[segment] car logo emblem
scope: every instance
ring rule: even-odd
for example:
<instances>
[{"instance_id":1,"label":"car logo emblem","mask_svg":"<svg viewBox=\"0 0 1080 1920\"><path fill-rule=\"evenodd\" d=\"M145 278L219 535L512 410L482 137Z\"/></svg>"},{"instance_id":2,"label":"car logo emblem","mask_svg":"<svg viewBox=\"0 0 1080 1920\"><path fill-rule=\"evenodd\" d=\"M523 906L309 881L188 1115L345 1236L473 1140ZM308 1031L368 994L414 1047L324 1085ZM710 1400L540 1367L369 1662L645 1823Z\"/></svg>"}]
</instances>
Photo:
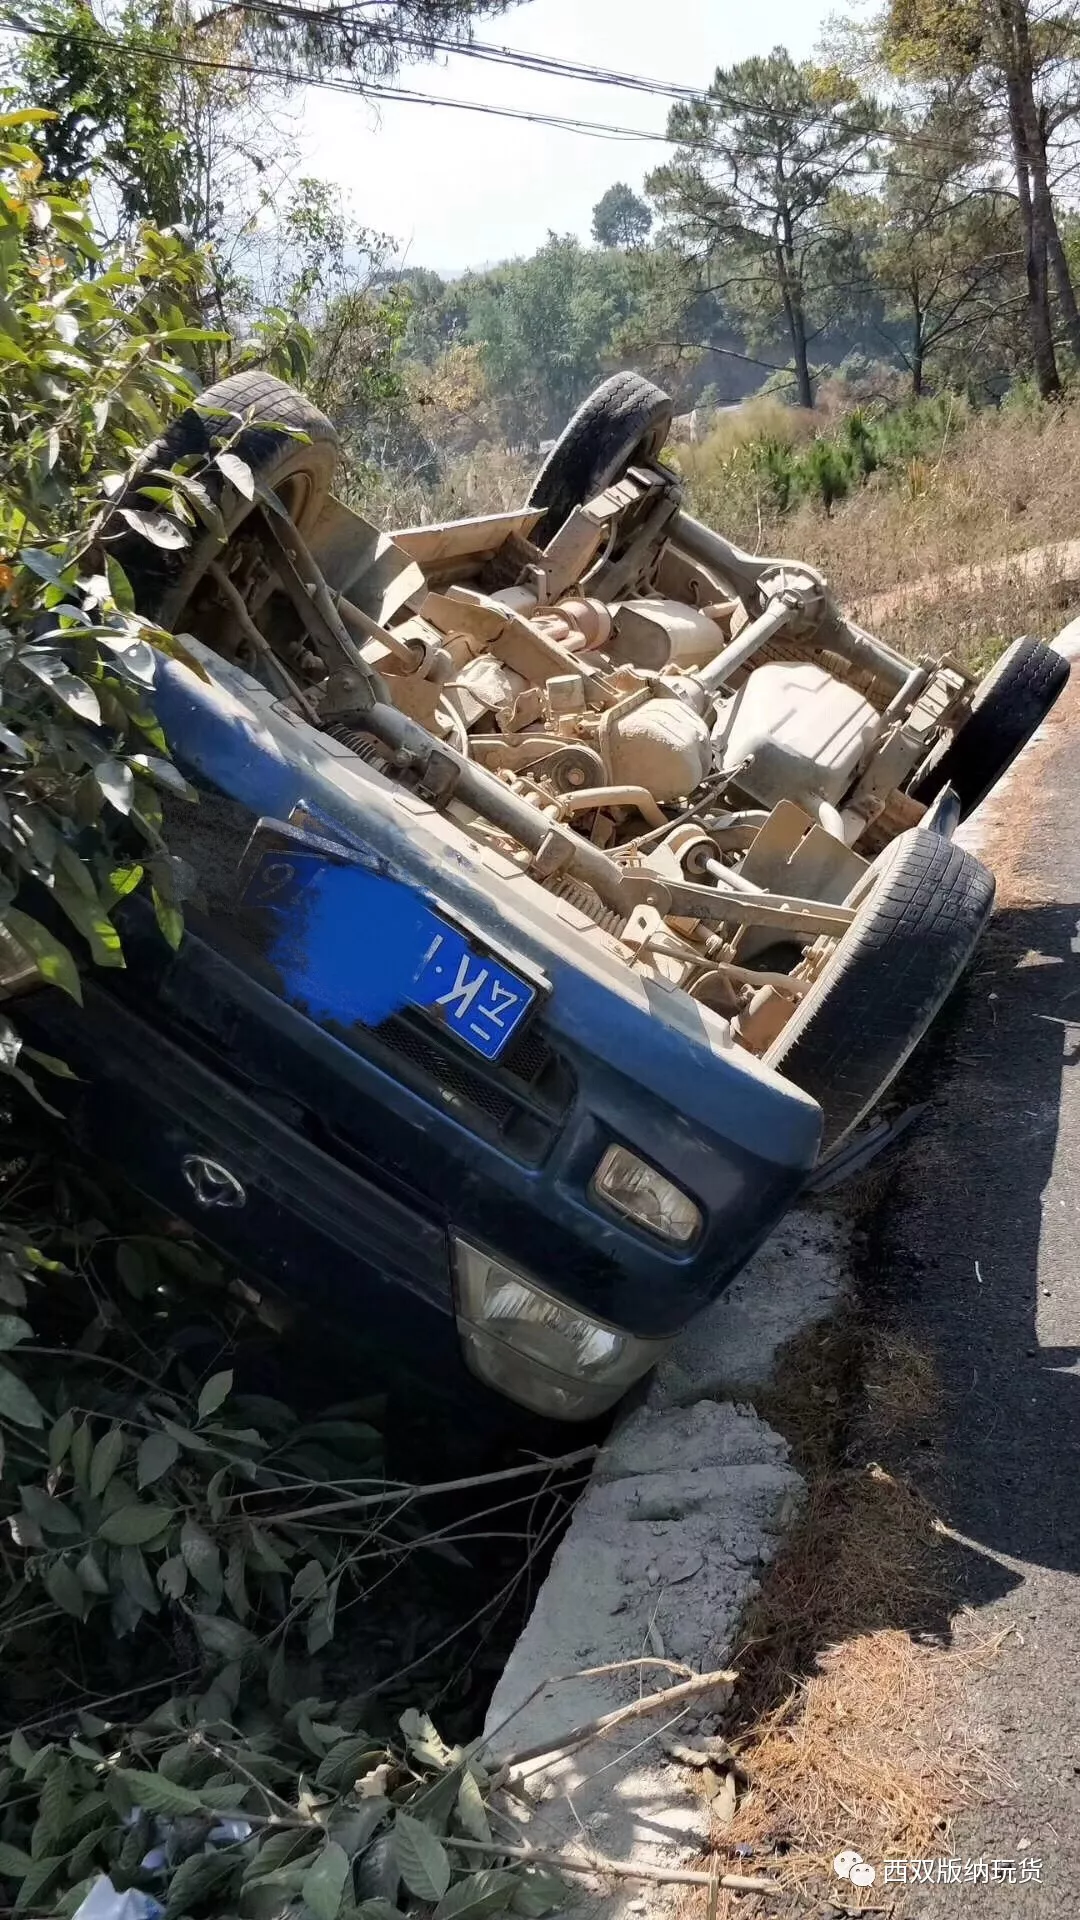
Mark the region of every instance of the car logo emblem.
<instances>
[{"instance_id":1,"label":"car logo emblem","mask_svg":"<svg viewBox=\"0 0 1080 1920\"><path fill-rule=\"evenodd\" d=\"M184 1157L181 1164L182 1173L198 1204L204 1207L238 1208L246 1203L246 1190L238 1179L223 1165L209 1158L192 1154Z\"/></svg>"}]
</instances>

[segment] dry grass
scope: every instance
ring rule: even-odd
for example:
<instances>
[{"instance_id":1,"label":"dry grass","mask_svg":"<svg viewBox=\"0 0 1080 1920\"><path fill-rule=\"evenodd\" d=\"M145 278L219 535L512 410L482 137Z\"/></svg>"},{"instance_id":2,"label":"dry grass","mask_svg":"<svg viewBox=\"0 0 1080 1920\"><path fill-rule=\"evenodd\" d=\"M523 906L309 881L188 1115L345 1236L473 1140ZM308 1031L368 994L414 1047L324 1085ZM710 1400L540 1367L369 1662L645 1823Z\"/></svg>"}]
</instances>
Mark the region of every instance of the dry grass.
<instances>
[{"instance_id":1,"label":"dry grass","mask_svg":"<svg viewBox=\"0 0 1080 1920\"><path fill-rule=\"evenodd\" d=\"M1002 557L1078 535L1075 476L1080 458L1080 404L1072 402L1037 413L989 412L969 418L960 433L944 442L936 458L911 463L901 484L893 475L878 476L827 516L820 509L800 508L785 525L827 570L844 596L856 601L919 578Z\"/></svg>"},{"instance_id":2,"label":"dry grass","mask_svg":"<svg viewBox=\"0 0 1080 1920\"><path fill-rule=\"evenodd\" d=\"M899 1434L910 1436L926 1426L942 1408L943 1391L933 1356L907 1333L877 1327L868 1338L862 1385L868 1422L877 1436L890 1439Z\"/></svg>"},{"instance_id":3,"label":"dry grass","mask_svg":"<svg viewBox=\"0 0 1080 1920\"><path fill-rule=\"evenodd\" d=\"M798 556L821 568L854 616L907 653L947 650L980 672L1013 635L1027 630L1050 638L1080 606L1080 556L1058 550L1025 567L1008 564L1014 556L1076 540L1080 533L1074 477L1080 466L1080 400L1050 408L970 414L959 405L937 448L898 471L881 471L830 512L808 501L781 518L770 514L745 476L738 482L733 457L753 434L753 405L732 416L701 446L676 450L693 510L754 551ZM792 445L805 438L823 419L780 408L789 418L778 425L770 414L757 433Z\"/></svg>"},{"instance_id":4,"label":"dry grass","mask_svg":"<svg viewBox=\"0 0 1080 1920\"><path fill-rule=\"evenodd\" d=\"M716 1834L715 1849L725 1869L766 1871L780 1880L793 1900L837 1890L830 1861L843 1846L854 1846L870 1861L941 1854L950 1817L993 1786L993 1771L964 1729L964 1681L973 1663L991 1656L988 1647L946 1645L946 1544L932 1508L908 1480L876 1464L848 1466L856 1438L860 1454L898 1437L910 1442L929 1433L942 1400L933 1358L907 1335L862 1324L849 1305L835 1321L792 1342L761 1412L786 1433L809 1484L808 1503L743 1622L743 1640L732 1661L742 1677L726 1730L746 1780L733 1820ZM874 1892L850 1887L842 1897L851 1906L873 1903ZM718 1914L747 1913L733 1895ZM686 1918L702 1904L683 1901Z\"/></svg>"},{"instance_id":5,"label":"dry grass","mask_svg":"<svg viewBox=\"0 0 1080 1920\"><path fill-rule=\"evenodd\" d=\"M676 448L678 465L691 490L738 450L755 442L767 440L786 446L794 446L810 440L822 427L822 413L790 406L774 396L762 395L719 414L712 430L698 444L681 444Z\"/></svg>"},{"instance_id":6,"label":"dry grass","mask_svg":"<svg viewBox=\"0 0 1080 1920\"><path fill-rule=\"evenodd\" d=\"M420 468L412 475L388 468L380 470L365 469L359 476L346 482L342 497L384 527L399 528L510 510L523 504L535 474L536 460L495 445L484 444L467 454L456 455L447 461L437 481Z\"/></svg>"},{"instance_id":7,"label":"dry grass","mask_svg":"<svg viewBox=\"0 0 1080 1920\"><path fill-rule=\"evenodd\" d=\"M830 1862L847 1845L878 1865L887 1857L922 1858L944 1854L949 1817L985 1794L996 1777L964 1728L963 1692L966 1676L976 1662L993 1656L989 1646L962 1652L918 1645L904 1632L894 1628L863 1635L821 1655L816 1673L793 1688L789 1696L758 1724L741 1757L751 1781L722 1840L732 1859L745 1859L739 1847L769 1854L768 1871L799 1892L837 1890ZM844 1888L844 1902L872 1904L875 1893Z\"/></svg>"},{"instance_id":8,"label":"dry grass","mask_svg":"<svg viewBox=\"0 0 1080 1920\"><path fill-rule=\"evenodd\" d=\"M901 483L895 476L878 476L830 514L806 504L785 520L763 528L764 545L806 558L826 572L840 598L856 615L898 647L913 654L946 646L970 666L981 670L1005 640L1027 630L1050 638L1080 606L1080 568L1075 554L1049 553L1035 566L1008 566L1009 557L1076 539L1080 532L1074 477L1080 465L1080 404L1073 402L1037 415L1000 413L977 416L936 460L913 462ZM938 578L943 591L908 597L894 590Z\"/></svg>"}]
</instances>

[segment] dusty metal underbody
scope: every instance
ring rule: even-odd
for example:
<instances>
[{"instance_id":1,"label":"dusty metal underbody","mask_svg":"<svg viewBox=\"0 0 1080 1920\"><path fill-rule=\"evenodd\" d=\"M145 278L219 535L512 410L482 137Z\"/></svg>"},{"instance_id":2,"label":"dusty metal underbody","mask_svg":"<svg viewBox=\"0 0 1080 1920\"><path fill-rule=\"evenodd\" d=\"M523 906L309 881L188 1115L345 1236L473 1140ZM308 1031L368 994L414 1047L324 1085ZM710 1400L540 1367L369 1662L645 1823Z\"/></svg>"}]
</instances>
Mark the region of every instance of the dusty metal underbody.
<instances>
[{"instance_id":1,"label":"dusty metal underbody","mask_svg":"<svg viewBox=\"0 0 1080 1920\"><path fill-rule=\"evenodd\" d=\"M934 743L967 716L973 685L949 658L910 662L846 621L814 569L745 555L681 511L677 477L662 466L636 468L571 515L544 549L529 540L540 515L531 510L385 534L331 499L305 541L285 513L259 507L200 584L188 618L205 639L268 683L293 709L526 866L536 880L578 908L630 964L660 976L729 1020L736 1040L760 1055L775 1043L793 1009L823 972L871 883L875 854L926 812L903 789Z\"/></svg>"}]
</instances>

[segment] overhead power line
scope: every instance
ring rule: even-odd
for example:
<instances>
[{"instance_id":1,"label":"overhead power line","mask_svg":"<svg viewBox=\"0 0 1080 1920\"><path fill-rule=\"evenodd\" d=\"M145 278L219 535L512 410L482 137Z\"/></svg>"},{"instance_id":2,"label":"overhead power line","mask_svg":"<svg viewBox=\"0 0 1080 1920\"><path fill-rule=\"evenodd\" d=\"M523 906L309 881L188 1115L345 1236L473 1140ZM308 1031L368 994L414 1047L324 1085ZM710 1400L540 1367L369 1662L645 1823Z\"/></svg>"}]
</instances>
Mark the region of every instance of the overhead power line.
<instances>
[{"instance_id":1,"label":"overhead power line","mask_svg":"<svg viewBox=\"0 0 1080 1920\"><path fill-rule=\"evenodd\" d=\"M355 19L361 27L363 39L398 49L407 47L418 53L452 55L566 80L572 80L691 103L701 100L707 89L570 60L478 40L460 41L440 35L425 36L381 30L367 19L358 20L360 9L352 5L327 9L304 4L300 0L229 0L207 19L238 12L322 25L332 24L347 29Z\"/></svg>"},{"instance_id":2,"label":"overhead power line","mask_svg":"<svg viewBox=\"0 0 1080 1920\"><path fill-rule=\"evenodd\" d=\"M718 152L725 149L716 141L589 119L584 116L552 114L541 110L452 97L380 81L305 72L297 68L173 51L119 38L100 30L94 33L37 26L11 12L4 23L15 34L42 40L72 39L175 68L262 79L284 86L304 86L364 99L421 105L550 127L601 139L659 144ZM672 88L666 83L604 69L577 67L572 63L491 47L487 56L509 66L525 65L532 71L671 96ZM354 8L325 10L288 4L288 0L242 0L218 12L245 12L298 19L347 20ZM881 138L893 146L943 153L961 159L968 158L970 149L910 132L868 130L866 139ZM691 103L716 103L721 109L756 112L793 125L805 122L806 115L735 99L727 101L679 87L677 97ZM469 50L453 41L440 42L442 49L460 54ZM415 45L431 51L432 41L415 39ZM380 38L365 26L365 38Z\"/></svg>"},{"instance_id":3,"label":"overhead power line","mask_svg":"<svg viewBox=\"0 0 1080 1920\"><path fill-rule=\"evenodd\" d=\"M377 101L386 100L437 107L538 124L609 139L680 144L664 132L635 128L475 100L462 100L380 82L306 73L296 69L173 51L119 39L104 33L93 34L38 27L16 16L8 16L7 29L21 36L44 40L71 38L89 45L106 46L124 54L184 70L215 72L263 79L283 85L308 87Z\"/></svg>"}]
</instances>

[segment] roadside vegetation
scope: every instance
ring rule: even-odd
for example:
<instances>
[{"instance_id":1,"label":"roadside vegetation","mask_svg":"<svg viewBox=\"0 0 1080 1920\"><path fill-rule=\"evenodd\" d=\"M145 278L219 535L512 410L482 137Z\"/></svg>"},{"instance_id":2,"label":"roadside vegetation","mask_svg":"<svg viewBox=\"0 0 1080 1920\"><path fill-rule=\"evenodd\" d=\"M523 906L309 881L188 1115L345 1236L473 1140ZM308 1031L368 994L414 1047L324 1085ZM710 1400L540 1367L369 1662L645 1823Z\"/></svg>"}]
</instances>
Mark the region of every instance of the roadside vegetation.
<instances>
[{"instance_id":1,"label":"roadside vegetation","mask_svg":"<svg viewBox=\"0 0 1080 1920\"><path fill-rule=\"evenodd\" d=\"M228 371L261 365L305 388L342 432L346 497L392 525L519 502L539 450L600 377L630 361L666 384L695 426L672 447L694 508L745 544L806 555L870 619L915 652L936 627L970 663L1020 627L1058 625L1075 602L1071 476L1080 453L1074 223L1055 198L1080 101L1072 4L1027 35L1027 0L943 9L905 0L818 63L794 63L783 50L715 75L699 102L672 109L672 159L637 190L617 181L595 208L592 245L554 233L533 257L450 280L411 265L325 182L298 177L280 100L301 82L378 85L408 53L452 48L504 0L395 0L372 26L350 11L136 1L96 14L78 0L53 0L30 21L9 11L0 160L0 936L4 960L79 1000L81 968L123 966L123 901L148 896L163 942L179 945L191 875L169 849L162 794L194 804L153 713L154 656L184 643L139 619L125 575L94 538L100 506L168 416ZM256 1375L281 1333L272 1310L190 1240L87 1173L31 1116L48 1121L67 1067L22 1045L14 1000L0 1027L0 1442L1 1886L13 1912L71 1914L97 1872L160 1898L168 1915L384 1920L417 1906L446 1920L560 1909L562 1888L535 1864L504 1865L493 1841L482 1766L401 1696L423 1655L358 1673L341 1640L401 1569L438 1554L457 1567L468 1535L421 1490L386 1479L380 1411L367 1396L309 1410L261 1390ZM160 471L128 524L152 544L178 548L218 511L196 469ZM543 1474L522 1495L496 1481L484 1498L535 1558L531 1513ZM232 485L251 482L222 435L212 457ZM1040 567L1001 574L1001 559L1048 545ZM476 1607L481 1648L503 1590ZM909 588L950 573L945 595Z\"/></svg>"},{"instance_id":2,"label":"roadside vegetation","mask_svg":"<svg viewBox=\"0 0 1080 1920\"><path fill-rule=\"evenodd\" d=\"M401 1688L437 1636L422 1631L412 1660L370 1653L382 1593L406 1564L423 1589L425 1559L468 1568L469 1517L432 1509L421 1490L387 1478L379 1401L299 1408L260 1389L268 1371L303 1387L303 1369L274 1360L282 1313L124 1190L122 1166L94 1174L34 1121L70 1069L20 1042L16 997L0 1022L0 1059L10 1096L0 1117L0 1720L0 1884L15 1912L71 1914L102 1871L119 1891L142 1890L171 1913L387 1917L418 1902L448 1919L497 1911L543 1914L562 1899L560 1883L537 1867L498 1865L485 1807L487 1775L469 1748L446 1744ZM97 537L99 504L166 416L191 397L196 353L226 344L198 321L207 262L181 238L144 226L127 246L101 245L82 197L54 187L33 144L41 113L14 111L0 123L0 350L6 367L0 413L0 926L7 977L20 969L81 1000L78 951L91 966L123 967L120 903L147 892L164 942L180 944L189 873L166 846L162 791L194 803L152 712L155 655L186 654L181 641L138 618L124 571ZM191 462L159 473L124 517L144 539L174 548L218 511ZM473 1638L454 1649L458 1668L476 1654L520 1583L538 1533L523 1523L517 1569L477 1606ZM495 1476L486 1511L507 1516L508 1539L550 1475L538 1466L525 1495ZM214 459L232 486L251 481L222 433ZM327 1663L337 1635L337 1691Z\"/></svg>"}]
</instances>

